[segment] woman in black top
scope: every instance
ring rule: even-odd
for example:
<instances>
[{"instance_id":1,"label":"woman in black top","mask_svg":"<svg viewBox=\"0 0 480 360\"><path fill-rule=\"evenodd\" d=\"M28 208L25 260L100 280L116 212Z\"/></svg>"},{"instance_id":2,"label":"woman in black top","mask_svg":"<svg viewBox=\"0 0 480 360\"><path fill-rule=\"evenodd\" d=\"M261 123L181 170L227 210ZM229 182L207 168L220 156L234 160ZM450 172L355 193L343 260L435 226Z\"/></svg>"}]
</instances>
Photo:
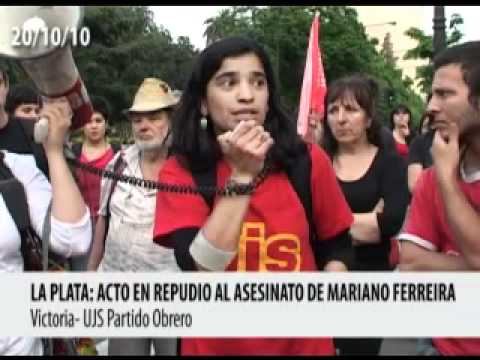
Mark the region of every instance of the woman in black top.
<instances>
[{"instance_id":1,"label":"woman in black top","mask_svg":"<svg viewBox=\"0 0 480 360\"><path fill-rule=\"evenodd\" d=\"M410 150L408 156L407 170L408 176L408 184L410 192L413 193L415 185L423 170L432 166L433 162L430 150L433 142L434 134L429 113L424 113L421 119L419 127L419 135L415 137L410 146Z\"/></svg>"},{"instance_id":2,"label":"woman in black top","mask_svg":"<svg viewBox=\"0 0 480 360\"><path fill-rule=\"evenodd\" d=\"M324 146L332 161L340 185L347 201L354 215L354 222L350 230L354 254L354 271L383 271L392 270L389 262L390 240L401 228L409 199L406 177L406 167L399 155L391 151L384 150L381 140L381 126L374 115L378 85L373 80L361 75L354 75L336 81L329 86L326 101L327 116L324 126ZM335 341L342 354L367 354L378 355L382 339L342 339Z\"/></svg>"}]
</instances>

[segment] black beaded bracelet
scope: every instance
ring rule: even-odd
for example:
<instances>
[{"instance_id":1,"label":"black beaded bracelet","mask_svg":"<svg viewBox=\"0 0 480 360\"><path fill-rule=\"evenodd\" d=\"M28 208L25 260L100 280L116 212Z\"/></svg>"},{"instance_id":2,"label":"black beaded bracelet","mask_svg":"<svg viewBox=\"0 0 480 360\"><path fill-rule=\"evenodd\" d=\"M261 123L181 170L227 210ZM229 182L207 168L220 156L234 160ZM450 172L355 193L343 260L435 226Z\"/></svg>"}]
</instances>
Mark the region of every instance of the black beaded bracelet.
<instances>
[{"instance_id":1,"label":"black beaded bracelet","mask_svg":"<svg viewBox=\"0 0 480 360\"><path fill-rule=\"evenodd\" d=\"M253 181L245 184L246 183L241 183L231 178L226 182L225 189L227 193L226 196L233 195L250 195L254 192L255 188Z\"/></svg>"}]
</instances>

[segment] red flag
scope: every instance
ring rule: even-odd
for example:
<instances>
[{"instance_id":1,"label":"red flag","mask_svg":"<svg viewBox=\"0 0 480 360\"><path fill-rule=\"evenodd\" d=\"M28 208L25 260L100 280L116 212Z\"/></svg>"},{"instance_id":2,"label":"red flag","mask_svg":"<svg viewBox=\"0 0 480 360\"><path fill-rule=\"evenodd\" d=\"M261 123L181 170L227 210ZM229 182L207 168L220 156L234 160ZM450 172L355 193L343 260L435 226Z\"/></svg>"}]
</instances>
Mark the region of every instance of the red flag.
<instances>
[{"instance_id":1,"label":"red flag","mask_svg":"<svg viewBox=\"0 0 480 360\"><path fill-rule=\"evenodd\" d=\"M308 117L311 112L317 112L323 119L324 111L324 99L326 92L326 84L320 49L318 44L319 26L319 13L316 12L311 28L305 68L299 107L297 126L297 131L307 142L313 142L313 135L312 130L308 123Z\"/></svg>"}]
</instances>

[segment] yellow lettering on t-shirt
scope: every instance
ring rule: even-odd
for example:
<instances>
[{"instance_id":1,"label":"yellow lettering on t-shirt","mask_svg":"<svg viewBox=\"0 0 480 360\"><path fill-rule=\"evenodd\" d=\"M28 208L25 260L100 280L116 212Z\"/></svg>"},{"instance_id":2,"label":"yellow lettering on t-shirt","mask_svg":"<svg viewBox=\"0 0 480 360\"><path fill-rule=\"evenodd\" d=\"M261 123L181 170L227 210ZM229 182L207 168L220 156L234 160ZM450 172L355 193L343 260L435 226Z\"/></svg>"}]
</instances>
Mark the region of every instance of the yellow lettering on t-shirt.
<instances>
[{"instance_id":1,"label":"yellow lettering on t-shirt","mask_svg":"<svg viewBox=\"0 0 480 360\"><path fill-rule=\"evenodd\" d=\"M299 271L301 266L300 241L297 235L285 233L274 234L267 238L265 236L265 224L262 222L245 222L242 227L239 241L237 271Z\"/></svg>"}]
</instances>

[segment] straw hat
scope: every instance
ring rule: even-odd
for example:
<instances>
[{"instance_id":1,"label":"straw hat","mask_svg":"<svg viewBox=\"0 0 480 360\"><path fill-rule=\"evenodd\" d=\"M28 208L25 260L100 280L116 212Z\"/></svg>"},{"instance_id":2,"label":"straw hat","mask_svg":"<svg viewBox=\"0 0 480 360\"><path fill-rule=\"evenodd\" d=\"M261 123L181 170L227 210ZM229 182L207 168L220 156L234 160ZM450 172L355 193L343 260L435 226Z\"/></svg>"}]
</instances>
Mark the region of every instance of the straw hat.
<instances>
[{"instance_id":1,"label":"straw hat","mask_svg":"<svg viewBox=\"0 0 480 360\"><path fill-rule=\"evenodd\" d=\"M165 82L156 78L145 78L134 98L132 106L126 111L131 112L148 112L160 110L177 104L178 100L173 94L168 84Z\"/></svg>"}]
</instances>

